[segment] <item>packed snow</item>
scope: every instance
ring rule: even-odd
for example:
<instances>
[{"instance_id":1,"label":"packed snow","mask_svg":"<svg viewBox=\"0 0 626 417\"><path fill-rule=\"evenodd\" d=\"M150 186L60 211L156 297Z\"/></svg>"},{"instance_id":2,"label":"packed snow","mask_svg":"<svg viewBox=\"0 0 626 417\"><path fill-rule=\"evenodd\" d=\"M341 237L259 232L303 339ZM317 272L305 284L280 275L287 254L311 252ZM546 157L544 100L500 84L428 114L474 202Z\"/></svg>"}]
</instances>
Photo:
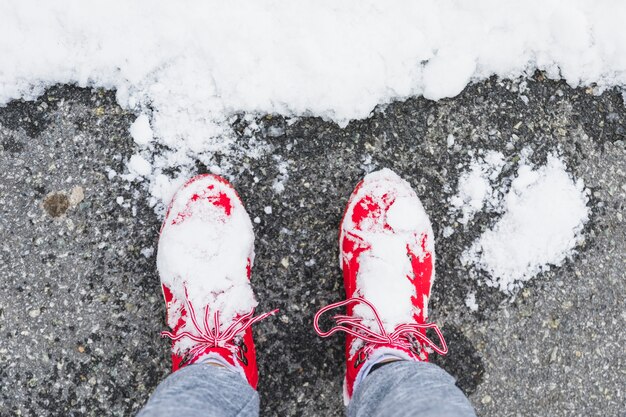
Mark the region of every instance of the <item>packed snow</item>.
<instances>
[{"instance_id":1,"label":"packed snow","mask_svg":"<svg viewBox=\"0 0 626 417\"><path fill-rule=\"evenodd\" d=\"M488 0L469 3L458 0L375 1L371 0L321 1L246 0L238 2L191 0L182 4L168 0L100 1L61 0L52 2L29 0L4 0L0 4L0 105L18 98L31 99L43 93L46 87L60 83L116 89L119 105L140 115L129 131L137 145L137 153L151 166L132 160L128 179L148 182L153 203L161 211L182 181L194 172L196 159L222 173L236 173L226 157L219 168L214 166L212 154L238 152L228 118L236 113L260 114L277 113L289 116L317 115L345 126L351 119L366 118L376 106L419 94L434 100L458 94L468 83L494 75L517 78L541 68L552 78L564 78L571 86L594 85L597 90L626 84L626 2L618 0L583 1L559 0ZM179 172L175 179L163 173L171 171Z\"/></svg>"},{"instance_id":2,"label":"packed snow","mask_svg":"<svg viewBox=\"0 0 626 417\"><path fill-rule=\"evenodd\" d=\"M548 157L546 165L537 167L527 162L522 162L502 204L504 213L493 227L482 234L462 256L462 262L467 265L474 265L488 273L487 285L497 288L509 294L524 282L553 265L559 266L571 255L572 251L582 238L582 230L589 217L588 198L582 180L575 180L567 173L565 164L562 159L553 154Z\"/></svg>"}]
</instances>

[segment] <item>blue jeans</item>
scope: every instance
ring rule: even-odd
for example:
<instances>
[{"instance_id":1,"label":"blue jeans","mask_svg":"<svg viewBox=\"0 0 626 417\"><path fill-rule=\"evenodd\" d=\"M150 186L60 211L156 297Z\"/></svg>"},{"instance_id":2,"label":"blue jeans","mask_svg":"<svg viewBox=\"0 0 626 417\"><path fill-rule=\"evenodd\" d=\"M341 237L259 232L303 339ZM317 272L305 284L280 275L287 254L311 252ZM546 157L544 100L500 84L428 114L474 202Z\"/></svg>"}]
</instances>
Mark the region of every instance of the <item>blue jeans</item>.
<instances>
[{"instance_id":1,"label":"blue jeans","mask_svg":"<svg viewBox=\"0 0 626 417\"><path fill-rule=\"evenodd\" d=\"M359 384L347 409L347 417L417 416L440 417L475 416L472 406L464 395L455 385L454 378L434 364L417 362L400 361L384 365L371 373ZM259 398L257 393L241 375L227 369L204 364L194 364L186 367L172 374L159 385L143 409L139 412L138 417L176 416L185 417L194 417L259 416Z\"/></svg>"}]
</instances>

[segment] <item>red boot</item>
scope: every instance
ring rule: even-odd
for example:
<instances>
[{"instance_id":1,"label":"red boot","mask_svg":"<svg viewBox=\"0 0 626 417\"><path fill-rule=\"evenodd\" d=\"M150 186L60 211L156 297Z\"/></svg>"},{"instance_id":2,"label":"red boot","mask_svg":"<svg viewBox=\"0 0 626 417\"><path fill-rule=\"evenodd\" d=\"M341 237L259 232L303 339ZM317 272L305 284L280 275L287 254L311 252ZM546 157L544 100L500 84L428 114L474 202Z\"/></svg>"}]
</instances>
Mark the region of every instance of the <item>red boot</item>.
<instances>
[{"instance_id":1,"label":"red boot","mask_svg":"<svg viewBox=\"0 0 626 417\"><path fill-rule=\"evenodd\" d=\"M434 275L434 245L432 227L419 199L408 183L387 168L370 174L357 186L349 200L340 228L340 264L343 271L346 300L322 308L315 316L314 325L319 336L326 337L339 331L346 331L346 374L344 384L344 401L347 405L352 397L355 387L367 374L373 365L382 361L396 359L418 361L428 361L428 353L434 351L440 354L447 354L447 348L443 337L435 324L427 322L427 307ZM322 331L319 326L319 318L324 312L341 306L346 306L346 315L334 315L337 325L328 331ZM441 348L425 335L428 328L435 330L441 344Z\"/></svg>"},{"instance_id":2,"label":"red boot","mask_svg":"<svg viewBox=\"0 0 626 417\"><path fill-rule=\"evenodd\" d=\"M158 248L157 263L167 310L167 322L172 332L162 332L162 336L172 338L172 371L199 361L214 363L233 368L242 374L256 390L258 375L255 351L251 328L252 324L276 312L275 311L254 317L254 309L257 304L249 281L254 254L254 235L250 219L239 197L233 187L223 178L212 175L202 175L191 179L176 193L168 209L165 220L161 228Z\"/></svg>"}]
</instances>

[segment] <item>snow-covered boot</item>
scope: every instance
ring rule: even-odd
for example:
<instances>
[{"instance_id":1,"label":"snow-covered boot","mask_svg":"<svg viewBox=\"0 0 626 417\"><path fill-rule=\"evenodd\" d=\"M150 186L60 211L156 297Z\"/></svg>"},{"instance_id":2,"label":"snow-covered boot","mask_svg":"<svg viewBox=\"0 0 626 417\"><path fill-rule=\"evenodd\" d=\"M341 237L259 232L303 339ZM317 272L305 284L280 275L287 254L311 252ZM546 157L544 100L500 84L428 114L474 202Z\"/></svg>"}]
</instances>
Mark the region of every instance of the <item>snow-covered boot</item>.
<instances>
[{"instance_id":1,"label":"snow-covered boot","mask_svg":"<svg viewBox=\"0 0 626 417\"><path fill-rule=\"evenodd\" d=\"M169 207L160 232L157 261L166 306L167 322L172 332L162 332L162 336L172 338L172 367L174 372L184 366L199 362L213 363L234 369L247 379L251 386L256 389L258 377L255 349L251 328L252 324L276 312L275 311L254 317L254 310L257 304L250 283L250 276L254 255L254 236L251 221L239 197L233 187L223 178L213 175L200 175L189 180L175 195Z\"/></svg>"},{"instance_id":2,"label":"snow-covered boot","mask_svg":"<svg viewBox=\"0 0 626 417\"><path fill-rule=\"evenodd\" d=\"M428 353L434 351L440 354L447 354L447 347L437 325L427 322L427 308L434 275L434 265L435 259L433 233L429 219L418 197L409 184L389 169L385 169L370 174L357 186L349 200L340 228L340 265L343 271L346 300L329 305L319 310L315 317L314 326L319 336L326 337L340 331L346 332L346 372L344 384L344 402L348 405L355 388L375 364L390 360L428 361ZM327 311L345 305L346 315L334 315L336 325L326 332L321 329L319 323L321 315ZM426 329L432 329L437 334L441 347L426 335Z\"/></svg>"}]
</instances>

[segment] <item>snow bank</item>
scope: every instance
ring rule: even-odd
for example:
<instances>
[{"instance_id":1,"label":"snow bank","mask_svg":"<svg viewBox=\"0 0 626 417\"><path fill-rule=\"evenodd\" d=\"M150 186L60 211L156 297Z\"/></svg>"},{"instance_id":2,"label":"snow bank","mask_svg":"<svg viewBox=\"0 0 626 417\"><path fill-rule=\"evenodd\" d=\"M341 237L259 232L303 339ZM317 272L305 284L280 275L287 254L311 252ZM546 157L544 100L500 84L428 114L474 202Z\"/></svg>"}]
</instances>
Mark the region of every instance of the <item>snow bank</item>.
<instances>
[{"instance_id":1,"label":"snow bank","mask_svg":"<svg viewBox=\"0 0 626 417\"><path fill-rule=\"evenodd\" d=\"M564 162L555 155L550 155L545 166L535 168L527 163L522 163L503 202L503 215L491 230L484 232L462 256L462 262L466 265L472 264L490 274L487 284L508 293L551 265L561 265L570 254L580 239L584 224L588 221L589 211L587 204L588 199L581 179L575 182L566 171Z\"/></svg>"},{"instance_id":2,"label":"snow bank","mask_svg":"<svg viewBox=\"0 0 626 417\"><path fill-rule=\"evenodd\" d=\"M116 89L120 106L142 113L130 131L150 169L147 176L155 203L167 202L184 177L191 175L196 158L211 167L212 152L236 152L227 117L237 112L320 116L344 125L350 120L367 117L376 105L416 95L434 99L457 95L470 81L483 79L493 74L514 78L539 68L554 78L563 78L573 86L596 83L600 88L626 84L626 32L622 28L626 15L626 2L618 0L583 1L553 0L488 0L470 3L458 0L416 0L377 2L370 0L307 0L296 2L272 0L174 2L169 0L103 1L62 0L51 2L28 0L7 0L0 2L0 104L19 98L32 99L57 82ZM181 173L174 180L162 173L170 167ZM134 159L134 170L145 173L146 166ZM170 151L156 153L154 144L165 145Z\"/></svg>"}]
</instances>

